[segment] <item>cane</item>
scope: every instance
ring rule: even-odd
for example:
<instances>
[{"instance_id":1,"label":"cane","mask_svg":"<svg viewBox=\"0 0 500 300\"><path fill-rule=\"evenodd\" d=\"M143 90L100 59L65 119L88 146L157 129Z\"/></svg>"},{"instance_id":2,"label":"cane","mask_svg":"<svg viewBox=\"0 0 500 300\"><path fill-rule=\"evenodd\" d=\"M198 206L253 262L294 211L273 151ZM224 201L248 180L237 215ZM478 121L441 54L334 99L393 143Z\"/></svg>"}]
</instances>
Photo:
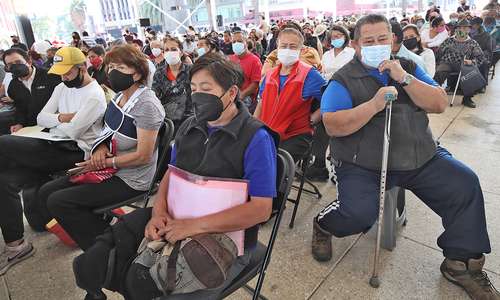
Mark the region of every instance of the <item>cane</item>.
<instances>
[{"instance_id":1,"label":"cane","mask_svg":"<svg viewBox=\"0 0 500 300\"><path fill-rule=\"evenodd\" d=\"M455 89L454 88L454 93L452 99L450 103L450 107L453 107L453 105L456 95L460 81L462 70L460 70L457 81Z\"/></svg>"},{"instance_id":2,"label":"cane","mask_svg":"<svg viewBox=\"0 0 500 300\"><path fill-rule=\"evenodd\" d=\"M454 93L452 99L450 103L450 107L453 107L454 102L460 81L461 77L462 69L461 67L460 70L457 81L454 91ZM465 61L465 60L467 56L468 55L465 55L463 61Z\"/></svg>"},{"instance_id":3,"label":"cane","mask_svg":"<svg viewBox=\"0 0 500 300\"><path fill-rule=\"evenodd\" d=\"M377 288L380 286L380 281L378 277L378 270L381 236L383 221L384 206L385 200L385 196L387 173L388 156L389 152L390 136L391 125L392 105L393 101L396 100L396 95L389 93L385 94L385 99L387 103L385 114L384 139L382 161L380 184L380 188L379 211L377 231L375 253L372 277L371 277L369 282L372 287Z\"/></svg>"}]
</instances>

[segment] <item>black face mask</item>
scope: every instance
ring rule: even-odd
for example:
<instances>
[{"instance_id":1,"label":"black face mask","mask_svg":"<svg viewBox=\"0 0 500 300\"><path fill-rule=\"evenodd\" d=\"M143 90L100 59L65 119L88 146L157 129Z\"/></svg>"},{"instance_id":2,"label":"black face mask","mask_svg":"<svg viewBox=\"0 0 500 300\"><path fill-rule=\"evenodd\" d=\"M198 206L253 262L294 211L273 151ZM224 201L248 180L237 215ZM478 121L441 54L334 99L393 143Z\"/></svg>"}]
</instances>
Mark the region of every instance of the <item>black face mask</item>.
<instances>
[{"instance_id":1,"label":"black face mask","mask_svg":"<svg viewBox=\"0 0 500 300\"><path fill-rule=\"evenodd\" d=\"M223 102L220 97L208 93L198 92L192 94L191 97L195 117L198 122L205 122L214 121L220 118L220 117L225 110L231 104L228 104L224 109Z\"/></svg>"},{"instance_id":2,"label":"black face mask","mask_svg":"<svg viewBox=\"0 0 500 300\"><path fill-rule=\"evenodd\" d=\"M412 50L418 47L418 42L416 37L402 41L404 45L407 49Z\"/></svg>"},{"instance_id":3,"label":"black face mask","mask_svg":"<svg viewBox=\"0 0 500 300\"><path fill-rule=\"evenodd\" d=\"M9 72L11 72L13 76L13 78L21 78L26 76L29 75L29 71L30 71L29 67L25 64L14 64L9 67Z\"/></svg>"},{"instance_id":4,"label":"black face mask","mask_svg":"<svg viewBox=\"0 0 500 300\"><path fill-rule=\"evenodd\" d=\"M78 74L73 80L63 81L63 83L69 88L79 88L82 86L84 78L80 73L80 70Z\"/></svg>"},{"instance_id":5,"label":"black face mask","mask_svg":"<svg viewBox=\"0 0 500 300\"><path fill-rule=\"evenodd\" d=\"M109 73L108 77L111 87L115 92L120 92L126 90L132 86L135 82L133 78L133 74L126 74L119 71L115 69L114 69Z\"/></svg>"}]
</instances>

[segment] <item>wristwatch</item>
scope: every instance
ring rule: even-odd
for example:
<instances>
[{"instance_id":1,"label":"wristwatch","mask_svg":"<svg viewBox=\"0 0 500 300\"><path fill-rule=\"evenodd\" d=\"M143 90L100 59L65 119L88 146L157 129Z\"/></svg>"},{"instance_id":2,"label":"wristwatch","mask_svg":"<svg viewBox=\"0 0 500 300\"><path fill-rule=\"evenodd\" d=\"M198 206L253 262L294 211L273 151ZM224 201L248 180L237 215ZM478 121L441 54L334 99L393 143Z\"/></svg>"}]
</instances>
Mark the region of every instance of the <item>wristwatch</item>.
<instances>
[{"instance_id":1,"label":"wristwatch","mask_svg":"<svg viewBox=\"0 0 500 300\"><path fill-rule=\"evenodd\" d=\"M406 73L401 82L399 82L402 87L408 86L415 78L414 76L408 73Z\"/></svg>"}]
</instances>

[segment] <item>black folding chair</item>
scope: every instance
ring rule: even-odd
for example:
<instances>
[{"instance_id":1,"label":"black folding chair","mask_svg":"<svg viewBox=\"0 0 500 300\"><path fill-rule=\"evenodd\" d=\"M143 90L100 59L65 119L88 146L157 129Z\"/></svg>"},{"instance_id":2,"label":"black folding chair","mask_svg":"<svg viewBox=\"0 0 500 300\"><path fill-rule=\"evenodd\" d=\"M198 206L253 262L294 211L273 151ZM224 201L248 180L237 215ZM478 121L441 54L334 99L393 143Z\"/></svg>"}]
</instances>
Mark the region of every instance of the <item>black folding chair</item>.
<instances>
[{"instance_id":1,"label":"black folding chair","mask_svg":"<svg viewBox=\"0 0 500 300\"><path fill-rule=\"evenodd\" d=\"M296 215L300 202L301 197L303 192L305 192L314 195L319 199L323 196L316 185L306 178L306 174L309 167L313 165L314 161L314 157L312 154L313 144L312 140L307 151L302 158L298 163L300 167L295 174L299 181L299 186L291 186L295 189L297 189L297 195L295 199L288 198L287 200L294 203L294 207L291 219L289 224L289 228L293 228ZM313 190L306 189L304 186L307 183Z\"/></svg>"},{"instance_id":2,"label":"black folding chair","mask_svg":"<svg viewBox=\"0 0 500 300\"><path fill-rule=\"evenodd\" d=\"M120 215L113 212L113 210L125 206L133 208L142 208L134 203L144 201L143 207L147 207L150 196L156 193L159 183L166 171L169 162L171 147L171 143L174 133L174 123L169 119L165 118L164 123L159 132L158 155L157 167L151 183L147 192L131 198L109 205L97 208L93 210L93 213L113 217L120 218Z\"/></svg>"},{"instance_id":3,"label":"black folding chair","mask_svg":"<svg viewBox=\"0 0 500 300\"><path fill-rule=\"evenodd\" d=\"M281 220L288 196L294 179L295 169L295 164L290 154L284 150L279 149L277 163L278 167L277 174L277 196L273 201L273 209L271 219L275 217L273 226L267 246L258 242L249 264L245 268L218 297L220 299L227 297L242 287L253 293L253 300L262 299L267 299L259 294L260 293L264 280L267 268L270 261L273 248L277 235ZM258 275L259 275L255 289L249 286L248 282Z\"/></svg>"}]
</instances>

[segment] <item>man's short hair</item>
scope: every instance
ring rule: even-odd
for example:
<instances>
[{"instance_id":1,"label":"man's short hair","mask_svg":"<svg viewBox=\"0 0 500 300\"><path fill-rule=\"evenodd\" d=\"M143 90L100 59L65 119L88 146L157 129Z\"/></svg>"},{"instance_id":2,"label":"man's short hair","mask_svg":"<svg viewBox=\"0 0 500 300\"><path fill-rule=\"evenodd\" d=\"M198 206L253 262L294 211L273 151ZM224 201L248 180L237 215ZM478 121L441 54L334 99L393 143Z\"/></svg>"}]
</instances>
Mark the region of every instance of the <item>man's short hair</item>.
<instances>
[{"instance_id":1,"label":"man's short hair","mask_svg":"<svg viewBox=\"0 0 500 300\"><path fill-rule=\"evenodd\" d=\"M89 35L87 31L82 31L82 36L86 37L90 36Z\"/></svg>"},{"instance_id":2,"label":"man's short hair","mask_svg":"<svg viewBox=\"0 0 500 300\"><path fill-rule=\"evenodd\" d=\"M280 31L278 35L278 40L284 34L291 34L296 35L299 39L301 45L305 44L304 43L304 38L301 32L298 30L294 28L293 28L288 27L281 30Z\"/></svg>"},{"instance_id":3,"label":"man's short hair","mask_svg":"<svg viewBox=\"0 0 500 300\"><path fill-rule=\"evenodd\" d=\"M202 70L206 70L213 78L216 82L219 85L226 91L234 85L241 87L244 80L243 72L240 67L240 66L230 61L223 56L217 53L207 53L199 58L195 62L190 69L189 78L191 80L194 74Z\"/></svg>"},{"instance_id":4,"label":"man's short hair","mask_svg":"<svg viewBox=\"0 0 500 300\"><path fill-rule=\"evenodd\" d=\"M397 23L391 22L391 29L394 34L396 37L396 42L397 44L401 44L403 42L404 36L402 28L400 23Z\"/></svg>"},{"instance_id":5,"label":"man's short hair","mask_svg":"<svg viewBox=\"0 0 500 300\"><path fill-rule=\"evenodd\" d=\"M105 49L100 45L96 45L98 46L95 46L91 48L90 48L88 52L93 52L97 55L100 56L104 56L105 54Z\"/></svg>"},{"instance_id":6,"label":"man's short hair","mask_svg":"<svg viewBox=\"0 0 500 300\"><path fill-rule=\"evenodd\" d=\"M387 26L389 32L393 32L391 30L391 25L385 16L377 14L370 14L365 16L358 20L355 26L354 31L354 40L357 41L360 39L361 35L361 30L362 26L369 24L385 23Z\"/></svg>"},{"instance_id":7,"label":"man's short hair","mask_svg":"<svg viewBox=\"0 0 500 300\"><path fill-rule=\"evenodd\" d=\"M16 53L22 56L27 62L31 60L30 59L27 51L24 51L24 50L20 48L15 47L13 48L7 49L3 54L3 62L5 66L6 64L5 59L6 57L15 53Z\"/></svg>"}]
</instances>

